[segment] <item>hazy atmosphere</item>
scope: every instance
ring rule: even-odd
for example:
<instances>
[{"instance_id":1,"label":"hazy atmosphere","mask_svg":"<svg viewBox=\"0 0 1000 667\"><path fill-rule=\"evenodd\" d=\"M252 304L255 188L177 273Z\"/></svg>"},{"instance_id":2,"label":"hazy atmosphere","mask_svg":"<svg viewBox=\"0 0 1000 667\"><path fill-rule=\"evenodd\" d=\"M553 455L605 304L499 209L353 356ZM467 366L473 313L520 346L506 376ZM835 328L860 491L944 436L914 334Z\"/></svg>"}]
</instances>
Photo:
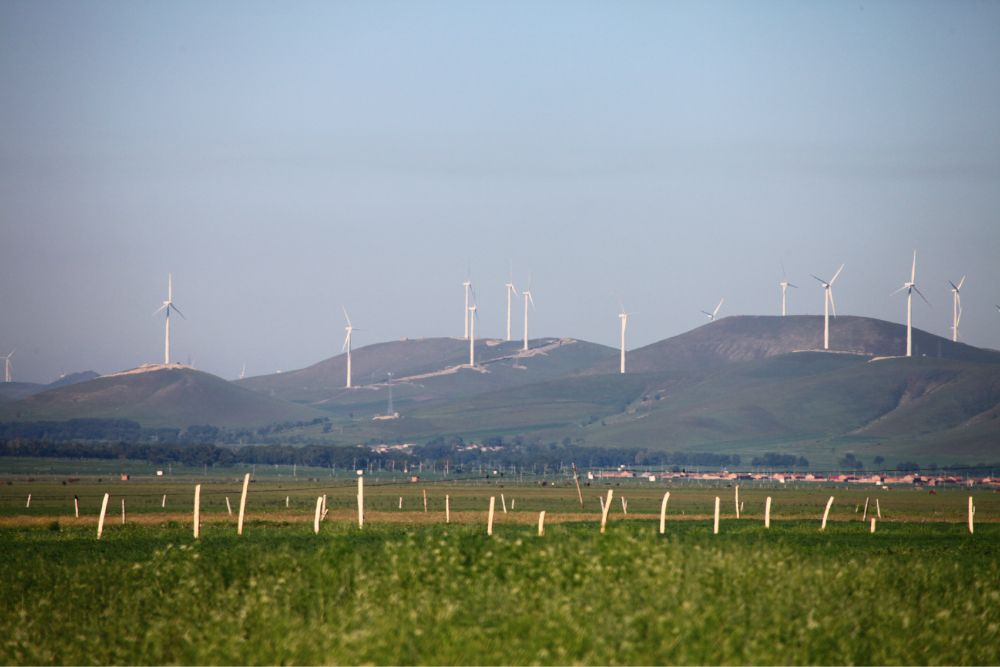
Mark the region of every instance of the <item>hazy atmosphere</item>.
<instances>
[{"instance_id":1,"label":"hazy atmosphere","mask_svg":"<svg viewBox=\"0 0 1000 667\"><path fill-rule=\"evenodd\" d=\"M411 2L263 3L8 2L0 6L0 354L14 349L14 380L42 382L85 369L109 372L163 359L163 318L152 314L166 297L167 273L173 273L174 301L186 318L172 319L173 358L228 378L299 368L341 352L345 305L355 325L354 348L395 338L463 335L463 281L470 274L479 304L477 335L502 336L507 276L534 293L531 336L566 336L617 345L619 298L629 312L630 349L698 327L723 296L720 314L780 314L782 263L791 282L789 313L822 313L822 289L809 273L828 279L842 262L847 264L835 287L837 312L905 322L905 297L889 294L908 280L913 249L918 251L916 283L932 304L914 301L914 326L950 338L952 282L964 276L962 339L974 345L1000 348L1000 39L1000 2L748 3Z\"/></svg>"}]
</instances>

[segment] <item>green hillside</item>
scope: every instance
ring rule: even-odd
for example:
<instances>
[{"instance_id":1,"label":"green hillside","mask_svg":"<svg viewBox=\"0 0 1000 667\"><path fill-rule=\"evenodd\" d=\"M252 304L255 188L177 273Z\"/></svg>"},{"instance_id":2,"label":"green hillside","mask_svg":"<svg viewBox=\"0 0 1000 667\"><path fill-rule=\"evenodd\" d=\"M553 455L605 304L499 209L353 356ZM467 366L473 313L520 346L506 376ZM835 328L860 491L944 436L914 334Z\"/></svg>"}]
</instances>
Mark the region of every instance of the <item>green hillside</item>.
<instances>
[{"instance_id":1,"label":"green hillside","mask_svg":"<svg viewBox=\"0 0 1000 667\"><path fill-rule=\"evenodd\" d=\"M210 374L183 367L152 367L147 370L101 377L88 381L60 387L34 394L21 400L0 405L0 417L8 421L63 420L77 418L112 418L133 420L145 426L163 426L184 427L196 424L212 424L218 426L252 426L284 421L309 420L322 414L306 407L291 404L241 388Z\"/></svg>"},{"instance_id":2,"label":"green hillside","mask_svg":"<svg viewBox=\"0 0 1000 667\"><path fill-rule=\"evenodd\" d=\"M244 379L238 385L289 401L306 404L340 414L363 412L384 412L387 400L387 373L393 373L394 401L401 407L432 401L446 400L573 375L600 365L618 356L612 348L572 339L538 339L530 341L530 350L525 353L520 342L481 340L476 343L476 369L468 369L469 341L447 338L432 338L384 343L360 348L352 352L352 390L345 389L346 355L342 354L301 370Z\"/></svg>"}]
</instances>

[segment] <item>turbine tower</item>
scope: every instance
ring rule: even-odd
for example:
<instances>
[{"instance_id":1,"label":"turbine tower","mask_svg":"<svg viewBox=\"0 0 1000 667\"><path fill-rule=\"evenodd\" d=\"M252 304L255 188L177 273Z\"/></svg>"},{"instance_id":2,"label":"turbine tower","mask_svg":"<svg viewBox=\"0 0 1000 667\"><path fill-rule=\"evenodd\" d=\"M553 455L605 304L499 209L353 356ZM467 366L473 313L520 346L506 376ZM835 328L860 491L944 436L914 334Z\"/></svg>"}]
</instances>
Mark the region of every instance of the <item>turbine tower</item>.
<instances>
[{"instance_id":1,"label":"turbine tower","mask_svg":"<svg viewBox=\"0 0 1000 667\"><path fill-rule=\"evenodd\" d=\"M470 359L469 364L470 368L475 368L475 320L478 319L477 307L474 303L469 309L468 320L470 324L469 351Z\"/></svg>"},{"instance_id":2,"label":"turbine tower","mask_svg":"<svg viewBox=\"0 0 1000 667\"><path fill-rule=\"evenodd\" d=\"M467 278L462 284L464 288L465 301L464 316L464 339L468 339L470 334L469 314L470 300L470 295L472 292L472 285L471 280Z\"/></svg>"},{"instance_id":3,"label":"turbine tower","mask_svg":"<svg viewBox=\"0 0 1000 667\"><path fill-rule=\"evenodd\" d=\"M512 295L517 297L518 293L512 281L512 274L510 280L505 284L506 292L506 303L507 307L506 312L506 339L508 342L512 340L511 330Z\"/></svg>"},{"instance_id":4,"label":"turbine tower","mask_svg":"<svg viewBox=\"0 0 1000 667\"><path fill-rule=\"evenodd\" d=\"M239 377L239 379L243 380L246 376L246 364L244 361Z\"/></svg>"},{"instance_id":5,"label":"turbine tower","mask_svg":"<svg viewBox=\"0 0 1000 667\"><path fill-rule=\"evenodd\" d=\"M165 311L166 318L165 327L165 346L164 365L170 365L170 321L169 317L172 310L185 319L187 319L183 314L172 302L172 275L168 273L168 297L157 310L153 314L154 316L160 312Z\"/></svg>"},{"instance_id":6,"label":"turbine tower","mask_svg":"<svg viewBox=\"0 0 1000 667\"><path fill-rule=\"evenodd\" d=\"M949 280L953 297L953 323L952 327L953 335L952 341L957 343L959 335L959 325L962 313L961 301L960 296L960 291L967 276L963 276L957 285Z\"/></svg>"},{"instance_id":7,"label":"turbine tower","mask_svg":"<svg viewBox=\"0 0 1000 667\"><path fill-rule=\"evenodd\" d=\"M826 281L813 274L811 275L822 284L824 291L824 350L829 350L829 313L832 306L833 313L836 318L836 313L835 304L832 293L832 285L840 274L845 265L843 263L838 269L831 280Z\"/></svg>"},{"instance_id":8,"label":"turbine tower","mask_svg":"<svg viewBox=\"0 0 1000 667\"><path fill-rule=\"evenodd\" d=\"M12 368L11 359L15 351L13 349L4 357L5 373L5 383L9 383L13 382L12 373Z\"/></svg>"},{"instance_id":9,"label":"turbine tower","mask_svg":"<svg viewBox=\"0 0 1000 667\"><path fill-rule=\"evenodd\" d=\"M786 293L788 287L797 288L797 286L789 282L787 279L783 265L782 264L783 278L779 285L781 288L781 313L783 317L786 316Z\"/></svg>"},{"instance_id":10,"label":"turbine tower","mask_svg":"<svg viewBox=\"0 0 1000 667\"><path fill-rule=\"evenodd\" d=\"M904 282L903 286L893 292L893 295L905 290L907 291L907 321L906 344L906 357L912 357L912 329L911 325L912 303L912 294L915 290L919 296L929 305L929 303L925 297L916 286L915 279L916 252L914 249L910 281Z\"/></svg>"},{"instance_id":11,"label":"turbine tower","mask_svg":"<svg viewBox=\"0 0 1000 667\"><path fill-rule=\"evenodd\" d=\"M345 307L342 307L347 323L345 328L346 332L346 336L342 347L342 351L346 350L347 357L346 370L346 381L345 388L352 388L352 365L351 348L352 334L354 329Z\"/></svg>"},{"instance_id":12,"label":"turbine tower","mask_svg":"<svg viewBox=\"0 0 1000 667\"><path fill-rule=\"evenodd\" d=\"M714 321L724 301L723 297L711 313L703 310L701 312L707 316L710 321Z\"/></svg>"},{"instance_id":13,"label":"turbine tower","mask_svg":"<svg viewBox=\"0 0 1000 667\"><path fill-rule=\"evenodd\" d=\"M626 352L625 339L629 313L625 312L623 305L620 303L620 312L618 316L620 320L620 373L624 375L626 366Z\"/></svg>"},{"instance_id":14,"label":"turbine tower","mask_svg":"<svg viewBox=\"0 0 1000 667\"><path fill-rule=\"evenodd\" d=\"M521 291L524 299L524 326L523 347L523 351L527 351L529 348L528 309L529 301L533 310L535 306L530 288L531 283L529 279L529 289Z\"/></svg>"}]
</instances>

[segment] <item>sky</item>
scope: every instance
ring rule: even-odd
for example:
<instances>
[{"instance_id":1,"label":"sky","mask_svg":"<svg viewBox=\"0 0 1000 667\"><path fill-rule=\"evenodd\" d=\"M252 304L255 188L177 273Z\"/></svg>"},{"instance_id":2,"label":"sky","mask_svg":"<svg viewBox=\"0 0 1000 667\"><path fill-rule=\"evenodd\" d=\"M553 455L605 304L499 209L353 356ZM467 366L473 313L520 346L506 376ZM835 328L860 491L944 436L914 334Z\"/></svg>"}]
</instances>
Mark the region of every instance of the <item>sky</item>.
<instances>
[{"instance_id":1,"label":"sky","mask_svg":"<svg viewBox=\"0 0 1000 667\"><path fill-rule=\"evenodd\" d=\"M341 352L346 306L355 327L353 347L404 338L463 335L463 280L471 277L480 309L476 335L504 336L506 280L533 292L530 336L561 336L617 346L619 300L629 312L629 349L693 329L723 296L721 315L779 315L782 266L790 282L789 313L821 314L823 290L810 273L827 279L845 262L834 291L838 313L905 321L905 297L889 294L907 280L913 251L917 250L917 285L931 303L914 302L914 326L950 337L952 282L964 275L962 340L1000 349L1000 344L1000 123L1000 2L925 2L410 1L258 2L6 0L0 11L0 354L13 349L14 380L44 382L75 371L111 372L163 360L162 301L172 272L175 303L187 319L172 318L172 358L227 378L301 368ZM514 313L515 338L523 327L520 307Z\"/></svg>"}]
</instances>

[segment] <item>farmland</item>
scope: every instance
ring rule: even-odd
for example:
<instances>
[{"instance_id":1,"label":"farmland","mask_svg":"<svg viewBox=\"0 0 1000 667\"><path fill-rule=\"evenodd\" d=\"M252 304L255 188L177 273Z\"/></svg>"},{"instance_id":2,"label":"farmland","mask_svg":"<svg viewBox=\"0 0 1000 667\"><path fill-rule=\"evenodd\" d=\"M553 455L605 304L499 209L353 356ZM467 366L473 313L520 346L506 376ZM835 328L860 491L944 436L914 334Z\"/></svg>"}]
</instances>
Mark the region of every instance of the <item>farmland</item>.
<instances>
[{"instance_id":1,"label":"farmland","mask_svg":"<svg viewBox=\"0 0 1000 667\"><path fill-rule=\"evenodd\" d=\"M171 479L78 478L8 476L0 488L0 661L18 664L268 663L493 664L913 663L996 664L1000 659L1000 496L993 491L842 488L741 487L742 519L734 518L734 488L631 483L584 488L585 510L580 510L573 484L546 485L477 480L410 483L368 480L366 524L357 528L354 480L258 476L249 493L246 532L239 538L224 499L238 503L241 470L203 479L192 470ZM203 483L202 539L193 540L190 515L193 483ZM616 493L607 533L600 535L598 495L612 487ZM113 496L105 535L95 540L96 511L104 491ZM874 536L860 519L866 496L884 515ZM327 493L330 513L317 536L311 526L316 497ZM665 490L671 491L666 535L656 534L659 503ZM494 536L484 534L488 497L498 497ZM969 493L977 500L976 533L971 536L964 522ZM716 495L724 501L720 535L712 535L711 516ZM828 529L819 532L819 517L829 495L836 496ZM775 498L771 530L762 527L763 500ZM541 538L534 527L540 509L551 517ZM452 524L444 524L443 499L449 495ZM119 499L128 501L128 523L121 525ZM73 518L72 496L80 496L81 518Z\"/></svg>"}]
</instances>

